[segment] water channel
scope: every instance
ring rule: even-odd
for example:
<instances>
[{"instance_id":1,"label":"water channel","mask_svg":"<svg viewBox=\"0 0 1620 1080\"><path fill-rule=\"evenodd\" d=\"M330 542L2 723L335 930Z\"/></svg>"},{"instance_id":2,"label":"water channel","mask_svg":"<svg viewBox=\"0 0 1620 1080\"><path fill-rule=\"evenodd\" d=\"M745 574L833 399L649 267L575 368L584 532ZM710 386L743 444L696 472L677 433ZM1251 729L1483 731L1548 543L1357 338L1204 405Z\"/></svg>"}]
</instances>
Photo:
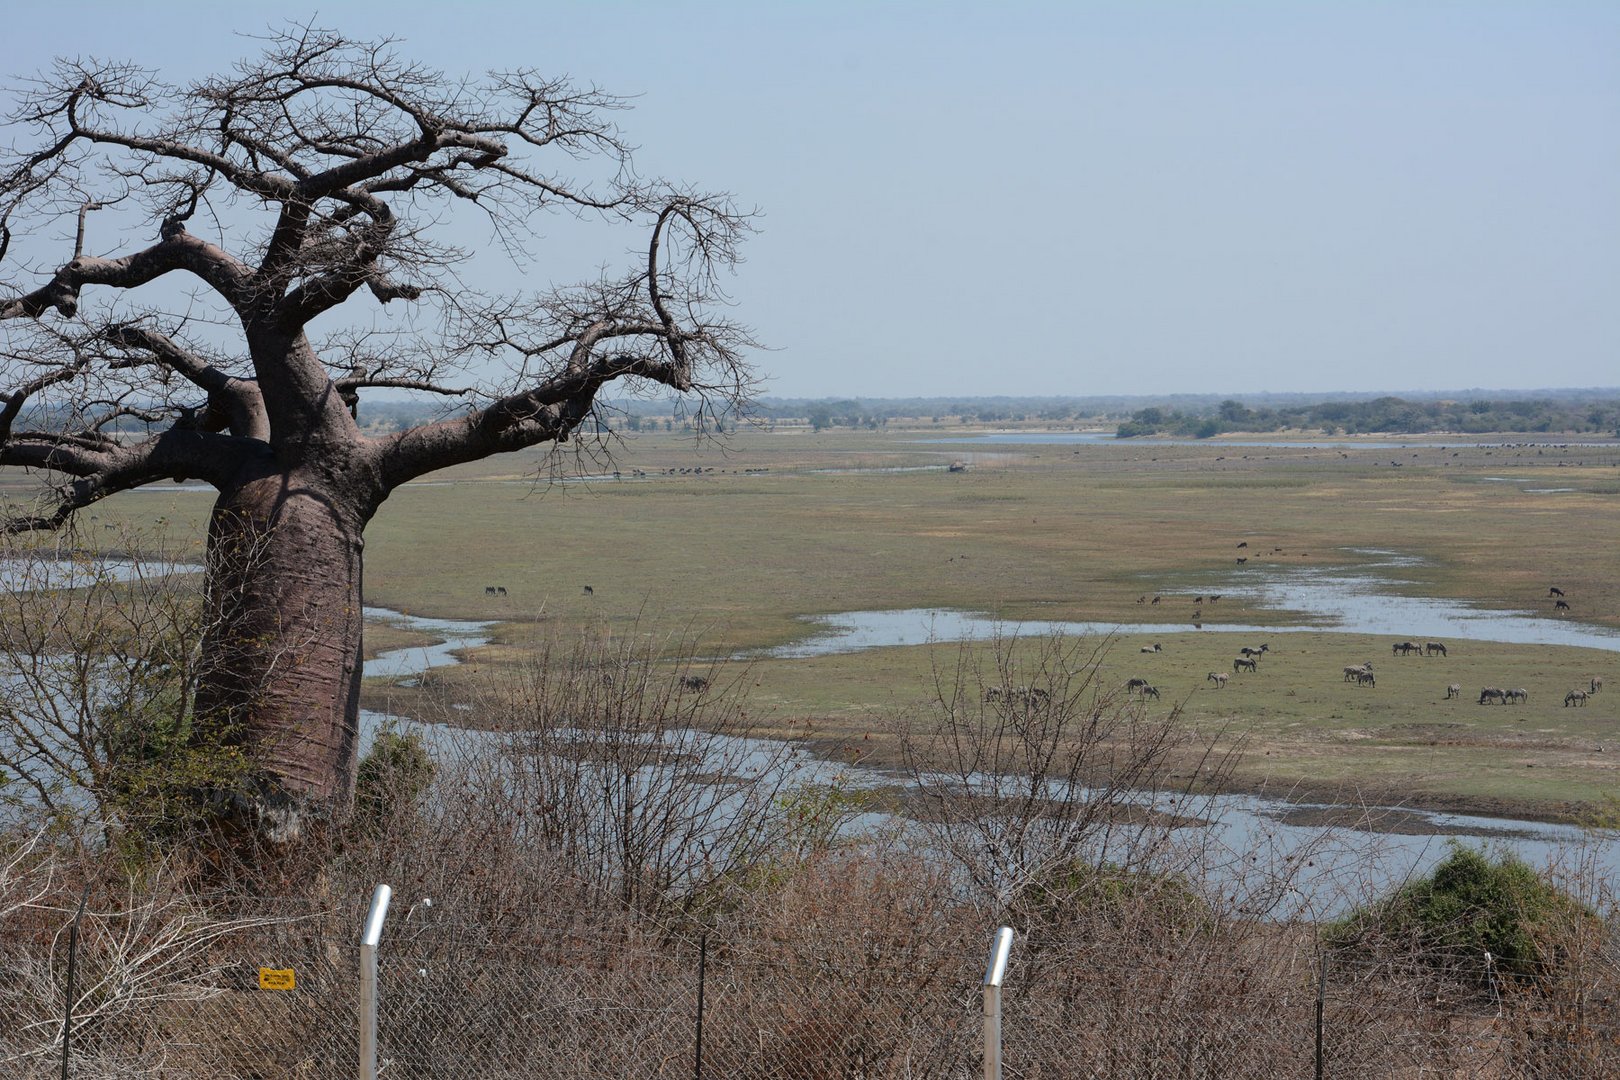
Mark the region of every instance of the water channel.
<instances>
[{"instance_id":1,"label":"water channel","mask_svg":"<svg viewBox=\"0 0 1620 1080\"><path fill-rule=\"evenodd\" d=\"M1620 842L1595 842L1587 832L1572 826L1393 807L1347 807L1245 795L1198 798L1141 791L1135 803L1168 814L1201 818L1205 848L1204 864L1217 879L1239 880L1257 852L1276 865L1294 863L1295 912L1323 918L1341 911L1351 877L1379 892L1425 870L1447 854L1449 836L1509 849L1533 865L1546 866L1582 851L1610 881L1620 880ZM1416 564L1408 557L1388 552L1361 552L1366 561L1355 567L1255 572L1251 586L1258 603L1311 614L1336 628L1359 633L1394 633L1496 641L1536 641L1620 650L1620 636L1600 628L1571 626L1523 613L1490 612L1453 601L1392 596L1379 590L1391 582L1388 571ZM982 639L992 634L1161 632L1163 623L1131 627L1093 623L1006 622L971 613L919 608L913 611L848 613L812 619L827 629L803 642L764 653L776 657L819 656L865 648ZM493 624L473 621L424 620L376 609L367 614L443 638L436 646L393 651L368 663L367 672L400 677L443 663L456 663L455 652L483 644ZM772 757L802 771L803 783L828 783L833 777L852 787L893 788L900 780L879 770L829 763L797 750L787 758ZM410 724L431 743L468 738L467 730ZM1305 627L1228 626L1208 631L1270 634L1305 631ZM380 725L403 723L393 718L367 713L365 724L367 740ZM721 740L713 748L733 762L740 750L736 740ZM744 746L742 757L765 756L763 751Z\"/></svg>"},{"instance_id":2,"label":"water channel","mask_svg":"<svg viewBox=\"0 0 1620 1080\"><path fill-rule=\"evenodd\" d=\"M1421 872L1447 854L1447 836L1483 841L1512 851L1532 864L1543 867L1581 850L1610 881L1620 880L1620 842L1596 842L1579 828L1529 821L1476 817L1395 807L1367 808L1307 804L1249 795L1224 795L1194 799L1144 791L1133 796L1138 805L1174 815L1195 814L1205 849L1205 864L1215 876L1239 880L1244 862L1262 851L1273 864L1294 861L1295 910L1319 917L1333 912L1350 874L1380 890ZM1363 565L1325 570L1271 569L1255 573L1248 585L1258 601L1288 610L1307 611L1339 629L1368 633L1402 633L1502 641L1537 641L1618 650L1620 636L1598 627L1575 627L1522 613L1484 612L1453 601L1391 596L1380 591L1389 571L1413 564L1404 556L1386 552L1365 552ZM861 648L982 638L992 633L1132 633L1138 628L1090 623L1008 623L971 613L919 610L906 612L862 612L817 618L826 630L803 643L770 652L777 657L815 656ZM494 622L417 617L381 608L367 608L367 618L429 635L435 643L389 651L367 662L366 675L409 681L428 669L459 664L459 653L487 644ZM708 746L733 774L751 759L792 770L797 781L892 789L901 781L884 772L820 760L804 750L705 736L697 744ZM362 714L362 753L383 728L416 731L439 752L485 740L496 746L503 734L412 721L368 710ZM133 571L121 564L66 564L21 576L17 568L0 565L0 584L19 589L72 587L105 577L128 578ZM1222 627L1207 632L1288 633L1306 628ZM1348 820L1357 819L1355 827L1299 823L1303 820ZM1151 632L1163 631L1163 624L1143 624Z\"/></svg>"}]
</instances>

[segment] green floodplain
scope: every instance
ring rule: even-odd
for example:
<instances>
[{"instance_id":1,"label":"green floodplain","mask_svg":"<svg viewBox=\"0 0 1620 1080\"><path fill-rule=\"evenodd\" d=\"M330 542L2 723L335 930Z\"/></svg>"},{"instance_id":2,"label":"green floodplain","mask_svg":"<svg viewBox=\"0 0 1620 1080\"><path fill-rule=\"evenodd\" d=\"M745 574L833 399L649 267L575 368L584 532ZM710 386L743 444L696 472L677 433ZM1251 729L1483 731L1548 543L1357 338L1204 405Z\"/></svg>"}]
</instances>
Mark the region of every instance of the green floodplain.
<instances>
[{"instance_id":1,"label":"green floodplain","mask_svg":"<svg viewBox=\"0 0 1620 1080\"><path fill-rule=\"evenodd\" d=\"M1544 618L1548 627L1620 630L1620 442L1540 434L1282 441L1281 435L1196 441L930 442L985 433L924 423L872 431L746 428L708 443L675 433L627 434L603 456L513 455L448 470L396 492L367 530L366 602L415 615L494 621L491 643L413 689L369 682L367 706L411 713L424 692L451 698L549 639L571 640L585 630L658 636L703 658L753 655L721 665L748 686L753 718L767 732L814 739L824 753L883 763L897 754L896 729L916 716L938 669L982 659L993 643L923 643L801 658L773 657L765 650L811 637L815 615L928 608L980 613L1007 622L1085 621L1113 627L1154 624L1149 632L1093 632L1101 689L1145 677L1161 694L1144 708L1167 711L1243 750L1233 786L1335 800L1415 805L1511 816L1576 818L1615 787L1620 761L1620 653L1609 647L1445 639L1446 656L1394 656L1395 643L1432 634L1345 634L1309 613L1258 604L1258 586L1314 570L1371 574L1384 596L1425 597ZM199 548L211 493L173 489L123 494L97 508L101 527L128 525L164 536L171 549ZM422 639L381 623L368 631L368 655ZM1484 686L1526 689L1524 704L1479 705ZM1610 685L1582 707L1565 707L1565 694L1600 677ZM1253 673L1231 670L1239 646L1270 646ZM1343 667L1373 660L1376 686L1345 682ZM1555 614L1551 588L1563 591L1569 611ZM1238 624L1260 628L1250 635L1213 632Z\"/></svg>"}]
</instances>

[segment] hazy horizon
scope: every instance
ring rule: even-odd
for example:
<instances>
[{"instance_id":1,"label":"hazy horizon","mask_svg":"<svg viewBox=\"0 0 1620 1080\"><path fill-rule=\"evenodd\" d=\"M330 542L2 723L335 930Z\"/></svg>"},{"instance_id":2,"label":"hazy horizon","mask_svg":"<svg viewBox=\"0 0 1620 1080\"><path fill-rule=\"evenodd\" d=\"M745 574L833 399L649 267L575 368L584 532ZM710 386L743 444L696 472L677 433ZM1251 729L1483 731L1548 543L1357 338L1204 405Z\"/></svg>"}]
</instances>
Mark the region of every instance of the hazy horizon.
<instances>
[{"instance_id":1,"label":"hazy horizon","mask_svg":"<svg viewBox=\"0 0 1620 1080\"><path fill-rule=\"evenodd\" d=\"M256 48L243 34L302 19L359 37L397 35L400 53L453 74L528 64L634 97L621 122L643 173L730 191L763 214L731 293L767 350L754 354L769 396L1134 396L1323 391L1311 387L1407 386L1395 396L1466 386L1603 386L1620 367L1620 5L1589 0L1331 5L1286 2L935 4L556 4L541 9L496 3L342 2L300 7L251 1L226 7L179 0L152 9L86 0L70 20L36 5L16 11L0 51L0 72L13 82L63 54L134 59L176 83L224 69ZM576 280L627 257L623 240L563 219L543 219L535 284ZM136 241L103 228L91 238L102 250Z\"/></svg>"}]
</instances>

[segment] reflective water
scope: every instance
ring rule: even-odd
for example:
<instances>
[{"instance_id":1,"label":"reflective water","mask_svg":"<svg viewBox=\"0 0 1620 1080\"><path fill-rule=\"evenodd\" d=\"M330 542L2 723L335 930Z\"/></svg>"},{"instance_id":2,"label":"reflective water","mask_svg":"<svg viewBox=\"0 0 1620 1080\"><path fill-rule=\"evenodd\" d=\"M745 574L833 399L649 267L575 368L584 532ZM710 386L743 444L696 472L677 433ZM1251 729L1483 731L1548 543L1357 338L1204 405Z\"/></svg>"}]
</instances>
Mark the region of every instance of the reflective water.
<instances>
[{"instance_id":1,"label":"reflective water","mask_svg":"<svg viewBox=\"0 0 1620 1080\"><path fill-rule=\"evenodd\" d=\"M1310 617L1307 627L1207 623L1196 631L1190 624L1083 621L1004 620L980 613L940 609L858 611L805 617L820 629L803 640L764 651L758 655L781 658L802 658L884 647L1054 633L1071 635L1160 634L1172 631L1217 634L1273 635L1327 630L1373 635L1573 646L1620 652L1620 632L1523 610L1487 609L1466 601L1399 595L1392 587L1407 583L1398 573L1420 561L1393 552L1357 551L1360 561L1353 565L1329 567L1276 566L1236 567L1202 583L1192 583L1184 591L1219 592L1227 603L1239 598L1254 607Z\"/></svg>"},{"instance_id":2,"label":"reflective water","mask_svg":"<svg viewBox=\"0 0 1620 1080\"><path fill-rule=\"evenodd\" d=\"M1533 865L1547 866L1586 844L1598 870L1611 879L1620 878L1620 842L1596 842L1580 828L1525 820L1487 818L1404 808L1312 804L1252 795L1190 796L1158 792L1137 792L1130 797L1137 805L1202 819L1197 838L1204 851L1203 862L1216 885L1247 880L1257 856L1278 866L1289 865L1295 886L1287 909L1272 914L1331 918L1356 897L1384 890L1425 871L1447 855L1449 836L1510 850ZM715 757L709 762L718 774L735 774L764 766L793 770L796 782L874 789L891 788L901 781L888 772L822 760L798 748L786 754L778 743L705 736L696 752ZM971 636L1008 628L985 616L922 611L855 613L876 618L873 623L847 628L844 648L946 640L945 631ZM501 750L505 734L432 724L420 724L368 711L362 718L362 746L368 746L383 725L420 732L431 749L449 753L472 742ZM437 634L448 627L462 643L476 641L487 623L424 619L378 609L382 616L404 627ZM457 662L450 641L430 649L405 650L423 665L407 669L403 660L391 663L390 674L396 675ZM1359 821L1357 827L1296 823L1317 813ZM868 814L855 823L862 827L888 822L886 816ZM864 633L869 644L851 646Z\"/></svg>"},{"instance_id":3,"label":"reflective water","mask_svg":"<svg viewBox=\"0 0 1620 1080\"><path fill-rule=\"evenodd\" d=\"M1430 448L1451 449L1467 447L1486 449L1614 446L1613 442L1525 442L1521 443L1487 442L1469 436L1432 437L1395 440L1367 438L1228 438L1200 439L1188 437L1146 437L1119 439L1114 432L1081 431L1077 432L991 432L978 435L921 438L910 441L935 444L1108 444L1117 445L1306 448L1371 449Z\"/></svg>"}]
</instances>

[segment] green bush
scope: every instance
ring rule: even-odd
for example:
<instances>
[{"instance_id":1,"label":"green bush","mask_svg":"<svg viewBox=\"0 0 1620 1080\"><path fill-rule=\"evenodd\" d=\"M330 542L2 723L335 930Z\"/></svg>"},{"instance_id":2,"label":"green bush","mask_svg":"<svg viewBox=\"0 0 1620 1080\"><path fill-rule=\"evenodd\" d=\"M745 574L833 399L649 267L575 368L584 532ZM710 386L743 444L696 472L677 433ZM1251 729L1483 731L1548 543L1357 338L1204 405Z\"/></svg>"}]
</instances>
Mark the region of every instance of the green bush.
<instances>
[{"instance_id":1,"label":"green bush","mask_svg":"<svg viewBox=\"0 0 1620 1080\"><path fill-rule=\"evenodd\" d=\"M1549 974L1565 953L1561 943L1575 939L1577 924L1597 919L1593 912L1540 876L1532 867L1509 853L1491 859L1485 851L1453 842L1450 854L1425 878L1406 884L1384 900L1356 911L1324 931L1328 947L1362 952L1391 947L1435 967L1481 981L1489 978L1483 954L1489 952L1497 972L1508 976L1537 977Z\"/></svg>"},{"instance_id":2,"label":"green bush","mask_svg":"<svg viewBox=\"0 0 1620 1080\"><path fill-rule=\"evenodd\" d=\"M364 818L382 819L394 811L411 807L425 793L433 778L435 767L421 737L416 734L384 729L378 732L371 748L358 765L356 784L356 812Z\"/></svg>"}]
</instances>

